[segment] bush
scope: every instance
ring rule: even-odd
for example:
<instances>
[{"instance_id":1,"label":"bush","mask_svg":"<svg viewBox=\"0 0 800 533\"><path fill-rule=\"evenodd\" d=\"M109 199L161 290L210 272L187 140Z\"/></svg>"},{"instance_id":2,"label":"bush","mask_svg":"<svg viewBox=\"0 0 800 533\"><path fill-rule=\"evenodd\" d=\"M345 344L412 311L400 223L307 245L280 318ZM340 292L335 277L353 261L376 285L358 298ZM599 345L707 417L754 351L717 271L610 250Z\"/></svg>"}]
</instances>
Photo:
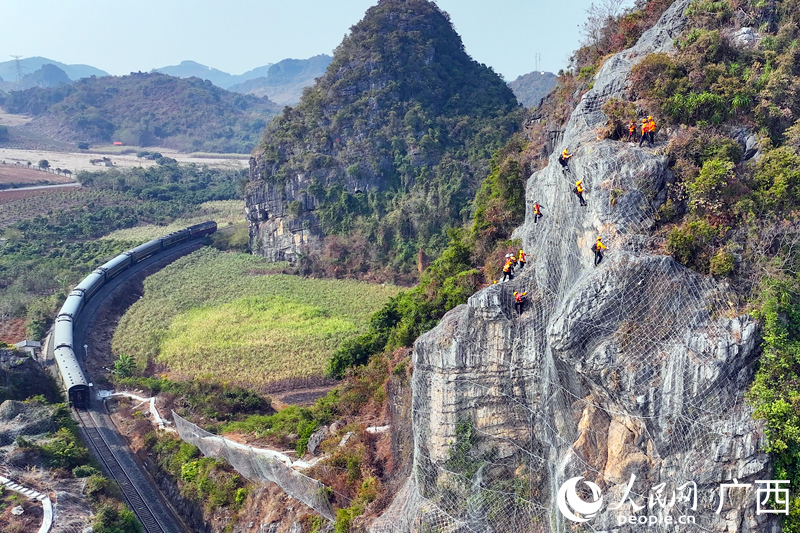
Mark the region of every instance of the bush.
<instances>
[{"instance_id":1,"label":"bush","mask_svg":"<svg viewBox=\"0 0 800 533\"><path fill-rule=\"evenodd\" d=\"M696 179L688 185L690 204L692 212L700 214L713 214L720 215L726 206L726 201L731 195L731 182L735 176L733 172L734 166L732 162L714 158L706 161L703 165Z\"/></svg>"},{"instance_id":2,"label":"bush","mask_svg":"<svg viewBox=\"0 0 800 533\"><path fill-rule=\"evenodd\" d=\"M79 465L73 469L73 475L77 478L84 478L89 477L95 475L101 475L101 472L92 466L88 465Z\"/></svg>"},{"instance_id":3,"label":"bush","mask_svg":"<svg viewBox=\"0 0 800 533\"><path fill-rule=\"evenodd\" d=\"M711 259L710 264L710 274L714 276L721 277L728 276L734 273L734 258L732 254L723 250L719 250Z\"/></svg>"},{"instance_id":4,"label":"bush","mask_svg":"<svg viewBox=\"0 0 800 533\"><path fill-rule=\"evenodd\" d=\"M715 230L705 221L694 221L687 224L683 224L672 229L667 236L667 251L674 256L677 261L686 266L702 272L707 272L709 267L708 246L715 234Z\"/></svg>"}]
</instances>

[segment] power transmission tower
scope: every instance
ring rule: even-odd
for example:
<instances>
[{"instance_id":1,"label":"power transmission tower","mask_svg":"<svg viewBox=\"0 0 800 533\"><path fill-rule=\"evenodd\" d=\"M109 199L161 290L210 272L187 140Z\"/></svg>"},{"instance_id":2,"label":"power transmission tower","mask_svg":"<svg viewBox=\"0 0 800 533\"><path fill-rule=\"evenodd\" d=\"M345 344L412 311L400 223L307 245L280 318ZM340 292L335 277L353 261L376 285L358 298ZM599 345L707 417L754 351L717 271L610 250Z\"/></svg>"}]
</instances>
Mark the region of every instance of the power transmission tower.
<instances>
[{"instance_id":1,"label":"power transmission tower","mask_svg":"<svg viewBox=\"0 0 800 533\"><path fill-rule=\"evenodd\" d=\"M20 60L23 56L17 55L11 55L11 56L15 61L15 67L17 75L17 82L20 82L22 77L23 68L21 63Z\"/></svg>"}]
</instances>

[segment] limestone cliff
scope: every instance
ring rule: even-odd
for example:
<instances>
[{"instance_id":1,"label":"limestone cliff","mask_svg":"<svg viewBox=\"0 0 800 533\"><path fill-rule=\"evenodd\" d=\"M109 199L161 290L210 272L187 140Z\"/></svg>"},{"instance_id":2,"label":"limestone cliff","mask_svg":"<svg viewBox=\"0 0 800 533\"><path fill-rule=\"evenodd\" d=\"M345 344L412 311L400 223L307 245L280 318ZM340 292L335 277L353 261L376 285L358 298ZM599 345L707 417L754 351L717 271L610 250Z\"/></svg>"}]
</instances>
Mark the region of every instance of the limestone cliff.
<instances>
[{"instance_id":1,"label":"limestone cliff","mask_svg":"<svg viewBox=\"0 0 800 533\"><path fill-rule=\"evenodd\" d=\"M480 182L488 172L488 156L503 145L519 126L522 111L509 87L489 68L470 59L448 16L429 0L380 0L351 31L336 50L325 74L305 92L298 106L288 109L269 125L251 162L246 204L253 252L274 260L291 259L320 247L323 234L348 238L359 232L377 254L371 262L380 270L388 263L413 268L418 249L435 248L447 241L446 228L461 225Z\"/></svg>"},{"instance_id":2,"label":"limestone cliff","mask_svg":"<svg viewBox=\"0 0 800 533\"><path fill-rule=\"evenodd\" d=\"M642 525L621 524L629 515L663 517L647 531L780 531L776 515L756 514L756 480L771 480L771 462L760 450L765 438L743 399L759 344L757 325L749 316L736 314L736 298L723 284L690 271L663 254L651 235L656 210L663 202L671 177L662 147L643 148L627 143L596 139L594 130L607 121L599 107L609 98L623 95L630 67L653 51L667 51L683 28L688 0L677 0L633 48L607 59L563 131L563 140L547 167L531 176L527 185L527 205L540 202L545 217L534 224L531 208L517 234L532 259L515 281L486 288L446 315L438 326L417 340L414 351L413 410L415 445L413 474L384 517L373 524L373 531L642 531ZM581 476L600 489L578 493L580 501L603 501L596 516L584 513L585 522L570 522L557 507L560 489L568 479ZM513 291L527 291L530 302L520 317L513 309ZM562 173L555 156L566 146L573 154L570 174ZM603 261L595 268L591 246L599 235L608 248ZM727 489L721 511L717 512L721 485L735 479L751 488ZM583 179L588 206L582 208L572 191L576 180ZM696 526L676 530L677 519L693 515ZM575 501L562 498L575 512ZM692 487L698 500L693 510Z\"/></svg>"}]
</instances>

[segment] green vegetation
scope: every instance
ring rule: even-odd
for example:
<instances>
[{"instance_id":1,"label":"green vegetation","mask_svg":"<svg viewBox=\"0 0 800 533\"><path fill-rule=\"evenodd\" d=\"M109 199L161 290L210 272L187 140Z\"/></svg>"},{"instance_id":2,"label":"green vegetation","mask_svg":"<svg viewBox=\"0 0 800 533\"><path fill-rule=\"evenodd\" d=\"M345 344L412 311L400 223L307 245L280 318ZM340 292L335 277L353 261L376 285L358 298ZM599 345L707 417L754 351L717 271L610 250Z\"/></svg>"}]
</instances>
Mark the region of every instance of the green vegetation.
<instances>
[{"instance_id":1,"label":"green vegetation","mask_svg":"<svg viewBox=\"0 0 800 533\"><path fill-rule=\"evenodd\" d=\"M176 481L183 496L201 504L209 514L224 506L234 512L240 510L251 487L249 483L239 475L224 460L205 457L201 458L197 448L170 434L150 432L145 438L145 444L154 454L157 467Z\"/></svg>"},{"instance_id":2,"label":"green vegetation","mask_svg":"<svg viewBox=\"0 0 800 533\"><path fill-rule=\"evenodd\" d=\"M262 275L267 265L262 259L248 255L217 252L212 249L203 249L176 262L145 280L145 296L133 306L121 321L113 342L115 352L133 355L142 369L148 360L165 363L174 371L186 376L204 376L259 385L286 378L318 376L322 374L327 359L341 341L362 331L370 315L398 291L394 288L351 281L316 280L284 275Z\"/></svg>"},{"instance_id":3,"label":"green vegetation","mask_svg":"<svg viewBox=\"0 0 800 533\"><path fill-rule=\"evenodd\" d=\"M44 116L65 126L68 135L76 142L103 142L120 141L129 146L159 146L167 142L170 146L195 151L249 153L257 143L267 121L279 111L279 106L264 98L229 92L199 78L180 79L157 73L133 73L127 76L114 76L83 78L71 84L50 88L35 87L22 91L12 91L5 100L4 107L8 112Z\"/></svg>"},{"instance_id":4,"label":"green vegetation","mask_svg":"<svg viewBox=\"0 0 800 533\"><path fill-rule=\"evenodd\" d=\"M469 220L473 196L488 170L487 163L492 153L501 147L521 125L525 113L500 77L468 56L446 15L428 1L386 0L371 8L337 49L325 76L304 93L302 101L294 108L289 108L269 125L258 150L262 172L248 187L248 193L272 187L281 194L286 182L303 173L307 181L298 197L290 200L314 199L319 206L314 216L329 237L324 256L312 259L311 272L339 277L378 273L386 278L412 280L417 276L416 261L420 249L435 257L447 246L447 231Z\"/></svg>"},{"instance_id":5,"label":"green vegetation","mask_svg":"<svg viewBox=\"0 0 800 533\"><path fill-rule=\"evenodd\" d=\"M175 225L164 228L163 224L175 221L181 227L220 214L237 229L243 224L235 217L237 188L244 176L244 170L209 168L205 166L168 164L141 169L78 172L77 178L85 186L78 190L56 191L42 197L37 196L4 204L0 219L0 228L8 215L1 237L6 240L0 247L0 318L4 320L15 317L25 318L30 338L40 339L49 327L56 310L73 286L102 262L142 242L178 229ZM107 240L94 240L123 228L130 231ZM227 246L234 237L232 233L220 246ZM137 230L135 226L149 224L148 230Z\"/></svg>"},{"instance_id":6,"label":"green vegetation","mask_svg":"<svg viewBox=\"0 0 800 533\"><path fill-rule=\"evenodd\" d=\"M271 412L270 400L250 390L230 384L197 380L187 381L175 381L158 377L136 377L130 378L118 377L115 381L119 386L134 388L143 388L149 390L152 395L165 394L179 401L174 406L179 415L189 418L201 417L219 422L235 420L257 413Z\"/></svg>"}]
</instances>

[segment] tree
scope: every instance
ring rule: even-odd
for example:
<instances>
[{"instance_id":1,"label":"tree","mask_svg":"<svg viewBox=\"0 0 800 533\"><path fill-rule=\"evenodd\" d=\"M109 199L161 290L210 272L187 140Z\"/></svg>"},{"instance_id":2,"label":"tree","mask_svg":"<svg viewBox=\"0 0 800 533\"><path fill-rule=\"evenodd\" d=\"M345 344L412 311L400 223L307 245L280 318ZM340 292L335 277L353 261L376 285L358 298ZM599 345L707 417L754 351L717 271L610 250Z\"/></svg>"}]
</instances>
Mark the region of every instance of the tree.
<instances>
[{"instance_id":1,"label":"tree","mask_svg":"<svg viewBox=\"0 0 800 533\"><path fill-rule=\"evenodd\" d=\"M129 377L133 375L136 369L135 361L132 356L124 354L120 354L118 360L114 362L114 368L113 373L119 377Z\"/></svg>"},{"instance_id":2,"label":"tree","mask_svg":"<svg viewBox=\"0 0 800 533\"><path fill-rule=\"evenodd\" d=\"M51 167L49 163L46 159L41 159L38 164L38 168L41 170L47 170Z\"/></svg>"}]
</instances>

